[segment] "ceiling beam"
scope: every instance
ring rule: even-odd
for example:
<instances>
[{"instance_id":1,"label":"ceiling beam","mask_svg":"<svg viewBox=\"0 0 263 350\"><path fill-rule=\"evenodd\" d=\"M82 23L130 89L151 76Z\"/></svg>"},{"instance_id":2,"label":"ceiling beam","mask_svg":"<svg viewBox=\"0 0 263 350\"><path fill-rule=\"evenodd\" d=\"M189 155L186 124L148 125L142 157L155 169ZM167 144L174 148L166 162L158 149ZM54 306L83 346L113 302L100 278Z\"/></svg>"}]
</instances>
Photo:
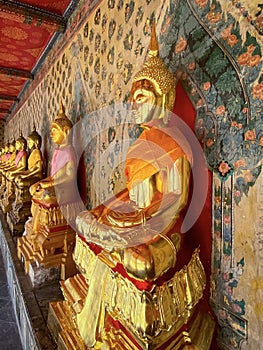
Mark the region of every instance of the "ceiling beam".
<instances>
[{"instance_id":1,"label":"ceiling beam","mask_svg":"<svg viewBox=\"0 0 263 350\"><path fill-rule=\"evenodd\" d=\"M33 24L41 26L45 23L50 26L55 26L57 31L64 32L66 27L66 20L61 16L42 9L25 4L16 1L4 0L0 0L0 12L8 13L18 18L19 22L22 16L23 18L23 22L29 24Z\"/></svg>"},{"instance_id":2,"label":"ceiling beam","mask_svg":"<svg viewBox=\"0 0 263 350\"><path fill-rule=\"evenodd\" d=\"M15 96L5 95L1 95L0 93L0 100L11 101L17 102L20 100Z\"/></svg>"},{"instance_id":3,"label":"ceiling beam","mask_svg":"<svg viewBox=\"0 0 263 350\"><path fill-rule=\"evenodd\" d=\"M0 113L5 113L9 114L10 113L9 109L0 108Z\"/></svg>"},{"instance_id":4,"label":"ceiling beam","mask_svg":"<svg viewBox=\"0 0 263 350\"><path fill-rule=\"evenodd\" d=\"M0 74L2 74L10 76L19 77L32 80L34 79L34 76L31 72L23 70L9 68L0 66Z\"/></svg>"}]
</instances>

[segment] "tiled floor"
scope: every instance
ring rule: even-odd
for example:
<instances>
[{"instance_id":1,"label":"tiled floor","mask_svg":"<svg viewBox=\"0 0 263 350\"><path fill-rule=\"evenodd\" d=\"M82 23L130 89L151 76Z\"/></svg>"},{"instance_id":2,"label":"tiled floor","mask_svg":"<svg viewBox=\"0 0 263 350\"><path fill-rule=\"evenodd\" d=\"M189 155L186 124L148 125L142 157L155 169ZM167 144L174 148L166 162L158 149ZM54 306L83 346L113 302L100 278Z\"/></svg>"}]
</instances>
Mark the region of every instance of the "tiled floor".
<instances>
[{"instance_id":1,"label":"tiled floor","mask_svg":"<svg viewBox=\"0 0 263 350\"><path fill-rule=\"evenodd\" d=\"M11 299L9 293L6 275L4 265L3 263L1 249L0 252L0 350L22 350L20 339L16 322Z\"/></svg>"}]
</instances>

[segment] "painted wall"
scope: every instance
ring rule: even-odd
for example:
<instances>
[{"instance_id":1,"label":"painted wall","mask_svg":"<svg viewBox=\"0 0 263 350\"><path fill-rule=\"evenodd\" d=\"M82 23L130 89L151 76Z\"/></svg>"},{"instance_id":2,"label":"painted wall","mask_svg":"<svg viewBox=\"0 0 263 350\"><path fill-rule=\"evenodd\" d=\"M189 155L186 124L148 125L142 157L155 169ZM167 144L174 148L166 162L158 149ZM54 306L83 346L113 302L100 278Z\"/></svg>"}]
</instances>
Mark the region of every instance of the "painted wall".
<instances>
[{"instance_id":1,"label":"painted wall","mask_svg":"<svg viewBox=\"0 0 263 350\"><path fill-rule=\"evenodd\" d=\"M260 349L261 307L260 301L262 286L261 268L262 264L262 178L261 172L263 137L263 120L262 102L263 98L261 6L253 0L253 6L247 1L172 0L168 1L146 0L141 1L105 0L92 2L80 1L80 7L71 18L66 33L61 35L15 113L7 123L5 130L5 138L18 137L19 127L26 137L32 129L34 121L43 138L43 151L47 160L47 173L54 148L49 136L50 124L58 111L60 99L64 104L68 115L76 125L74 129L74 142L80 154L84 148L87 186L87 206L91 208L124 187L123 164L127 147L139 134L140 130L134 126L127 103L133 74L142 66L149 41L151 22L155 16L161 54L169 68L180 80L196 111L195 132L203 148L208 167L213 175L213 191L211 197L213 213L212 222L207 222L213 241L212 249L211 298L221 326L220 340L222 349Z\"/></svg>"}]
</instances>

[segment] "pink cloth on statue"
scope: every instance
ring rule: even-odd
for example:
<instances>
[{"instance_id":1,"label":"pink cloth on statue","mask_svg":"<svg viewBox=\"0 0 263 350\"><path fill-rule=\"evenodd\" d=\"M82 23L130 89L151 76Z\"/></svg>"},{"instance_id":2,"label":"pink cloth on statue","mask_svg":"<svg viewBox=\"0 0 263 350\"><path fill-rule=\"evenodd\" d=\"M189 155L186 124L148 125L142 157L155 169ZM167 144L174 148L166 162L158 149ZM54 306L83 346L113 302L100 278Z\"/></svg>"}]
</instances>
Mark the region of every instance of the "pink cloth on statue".
<instances>
[{"instance_id":1,"label":"pink cloth on statue","mask_svg":"<svg viewBox=\"0 0 263 350\"><path fill-rule=\"evenodd\" d=\"M24 155L26 155L26 151L22 150L24 151L19 151L17 155L16 154L15 162L16 166L18 166L19 162Z\"/></svg>"},{"instance_id":2,"label":"pink cloth on statue","mask_svg":"<svg viewBox=\"0 0 263 350\"><path fill-rule=\"evenodd\" d=\"M71 145L67 145L67 146L60 148L59 148L55 150L52 158L51 167L51 176L54 176L55 173L66 165L69 161L73 161L74 165L76 165L76 157L74 149Z\"/></svg>"},{"instance_id":3,"label":"pink cloth on statue","mask_svg":"<svg viewBox=\"0 0 263 350\"><path fill-rule=\"evenodd\" d=\"M7 153L6 155L5 153L5 161L8 161L11 156L11 153Z\"/></svg>"}]
</instances>

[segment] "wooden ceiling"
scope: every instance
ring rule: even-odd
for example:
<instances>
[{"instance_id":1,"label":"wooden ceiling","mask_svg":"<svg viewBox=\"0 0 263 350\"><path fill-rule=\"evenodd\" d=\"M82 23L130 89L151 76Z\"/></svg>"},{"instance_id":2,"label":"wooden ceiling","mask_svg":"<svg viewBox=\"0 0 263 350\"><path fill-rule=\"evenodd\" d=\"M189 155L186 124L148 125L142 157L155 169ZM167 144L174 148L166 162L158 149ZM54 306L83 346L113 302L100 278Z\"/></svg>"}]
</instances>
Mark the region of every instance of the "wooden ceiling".
<instances>
[{"instance_id":1,"label":"wooden ceiling","mask_svg":"<svg viewBox=\"0 0 263 350\"><path fill-rule=\"evenodd\" d=\"M0 0L0 119L7 119L19 101L29 82L33 80L34 76L47 53L56 39L57 35L65 30L68 19L78 4L79 0Z\"/></svg>"}]
</instances>

